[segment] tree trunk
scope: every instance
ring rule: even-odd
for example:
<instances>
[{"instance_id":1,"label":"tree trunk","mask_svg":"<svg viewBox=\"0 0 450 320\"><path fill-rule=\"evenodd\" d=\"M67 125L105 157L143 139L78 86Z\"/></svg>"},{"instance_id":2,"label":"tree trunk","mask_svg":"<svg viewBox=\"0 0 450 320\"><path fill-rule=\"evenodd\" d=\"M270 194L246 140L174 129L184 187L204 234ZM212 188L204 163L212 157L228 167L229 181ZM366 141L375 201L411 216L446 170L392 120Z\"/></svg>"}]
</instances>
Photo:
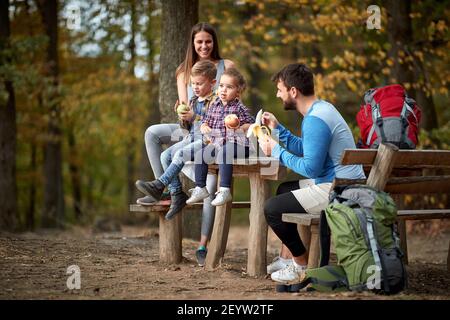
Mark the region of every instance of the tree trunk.
<instances>
[{"instance_id":1,"label":"tree trunk","mask_svg":"<svg viewBox=\"0 0 450 320\"><path fill-rule=\"evenodd\" d=\"M63 187L62 164L62 149L61 114L58 89L59 85L58 52L58 2L50 0L39 0L37 3L42 16L46 34L48 39L45 74L50 80L50 88L47 88L47 97L46 102L48 110L49 119L47 140L44 149L44 175L45 179L44 188L44 211L42 217L42 227L63 227L64 221L64 206Z\"/></svg>"},{"instance_id":2,"label":"tree trunk","mask_svg":"<svg viewBox=\"0 0 450 320\"><path fill-rule=\"evenodd\" d=\"M162 1L162 29L161 40L159 90L159 108L161 115L161 123L173 123L177 120L175 112L173 112L173 106L178 98L175 74L176 69L185 57L187 45L192 40L189 39L191 27L198 21L198 0L174 0L170 1Z\"/></svg>"},{"instance_id":3,"label":"tree trunk","mask_svg":"<svg viewBox=\"0 0 450 320\"><path fill-rule=\"evenodd\" d=\"M133 203L136 196L135 179L136 172L135 157L135 151L133 147L136 145L136 139L132 135L130 143L131 148L128 149L126 157L127 161L127 204ZM137 25L137 21L136 4L135 0L130 0L131 24L131 36L130 41L128 47L131 58L129 64L129 76L134 79L134 72L136 56L136 45L135 41ZM129 92L128 99L129 97L128 112L128 123L132 123L134 118L134 106L132 102L132 97L133 85L129 88Z\"/></svg>"},{"instance_id":4,"label":"tree trunk","mask_svg":"<svg viewBox=\"0 0 450 320\"><path fill-rule=\"evenodd\" d=\"M157 24L152 23L152 19L156 19L152 15L155 9L155 0L149 1L149 6L147 12L149 19L148 28L146 31L146 39L149 52L147 58L147 62L149 73L148 86L149 106L148 119L142 132L144 132L149 126L160 123L161 119L158 101L158 93L159 83L157 75L154 72L154 64L156 53L156 46L155 35L157 35L157 30L154 30ZM146 180L154 180L154 176L150 167L145 145L143 144L141 148L141 155L139 165L139 178Z\"/></svg>"},{"instance_id":5,"label":"tree trunk","mask_svg":"<svg viewBox=\"0 0 450 320\"><path fill-rule=\"evenodd\" d=\"M394 61L394 68L393 76L397 82L404 85L418 83L419 85L417 91L411 87L407 88L408 94L412 97L416 99L423 112L422 128L429 130L437 127L437 117L435 107L431 93L426 93L427 87L429 87L430 83L423 65L413 54L413 49L411 45L413 41L413 33L410 15L411 9L411 2L406 0L388 0L386 3L388 11L388 32L389 40L392 46L390 56Z\"/></svg>"},{"instance_id":6,"label":"tree trunk","mask_svg":"<svg viewBox=\"0 0 450 320\"><path fill-rule=\"evenodd\" d=\"M26 215L26 219L25 223L26 229L32 231L35 227L35 212L36 204L35 206L36 198L36 189L37 181L36 183L37 163L37 147L35 141L33 141L30 146L31 148L30 171L32 174L32 178L29 187L29 202Z\"/></svg>"},{"instance_id":7,"label":"tree trunk","mask_svg":"<svg viewBox=\"0 0 450 320\"><path fill-rule=\"evenodd\" d=\"M198 0L172 0L172 1L162 1L162 20L160 60L159 93L159 107L161 118L161 123L173 123L177 121L176 115L172 107L178 98L175 74L177 66L185 59L187 46L192 39L189 39L191 27L198 21ZM186 210L187 214L183 215L183 234L190 234L190 237L195 238L200 237L201 214L194 213L190 213ZM183 178L183 185L189 184L188 180ZM196 231L194 236L191 232L192 229Z\"/></svg>"},{"instance_id":8,"label":"tree trunk","mask_svg":"<svg viewBox=\"0 0 450 320\"><path fill-rule=\"evenodd\" d=\"M80 161L77 148L76 140L73 128L69 128L68 139L70 154L69 168L72 187L73 206L75 217L77 222L81 222L82 216L82 201L81 184L80 165Z\"/></svg>"},{"instance_id":9,"label":"tree trunk","mask_svg":"<svg viewBox=\"0 0 450 320\"><path fill-rule=\"evenodd\" d=\"M394 63L394 66L392 74L394 81L405 86L409 95L413 98L415 95L415 91L412 86L414 82L414 69L411 61L407 60L408 45L412 44L412 33L411 20L409 15L411 5L409 0L386 0L386 7L388 11L388 36L391 47L389 54Z\"/></svg>"},{"instance_id":10,"label":"tree trunk","mask_svg":"<svg viewBox=\"0 0 450 320\"><path fill-rule=\"evenodd\" d=\"M15 95L12 81L7 78L0 84L0 92L4 92L0 97L0 180L0 230L14 230L16 226L18 214L17 197L16 172L16 116ZM9 0L2 0L0 3L0 52L5 52L9 46L10 36L9 5ZM0 56L0 69L6 65L11 63L10 57L4 57Z\"/></svg>"}]
</instances>

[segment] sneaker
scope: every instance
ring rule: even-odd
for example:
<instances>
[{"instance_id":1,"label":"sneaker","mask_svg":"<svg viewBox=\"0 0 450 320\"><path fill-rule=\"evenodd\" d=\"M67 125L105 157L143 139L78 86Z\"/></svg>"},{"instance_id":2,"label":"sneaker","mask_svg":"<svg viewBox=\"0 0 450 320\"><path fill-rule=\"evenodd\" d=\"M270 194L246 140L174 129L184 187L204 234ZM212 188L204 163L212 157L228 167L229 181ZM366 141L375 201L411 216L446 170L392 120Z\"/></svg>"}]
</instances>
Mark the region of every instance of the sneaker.
<instances>
[{"instance_id":1,"label":"sneaker","mask_svg":"<svg viewBox=\"0 0 450 320\"><path fill-rule=\"evenodd\" d=\"M153 204L151 203L155 203L155 200L151 197L147 196L143 196L145 197L139 198L138 199L137 198L136 203L143 206L147 206Z\"/></svg>"},{"instance_id":2,"label":"sneaker","mask_svg":"<svg viewBox=\"0 0 450 320\"><path fill-rule=\"evenodd\" d=\"M304 278L305 277L306 265L305 267L299 266L294 265L294 262L286 267L275 272L271 274L271 279L277 282L285 284L293 284L301 282Z\"/></svg>"},{"instance_id":3,"label":"sneaker","mask_svg":"<svg viewBox=\"0 0 450 320\"><path fill-rule=\"evenodd\" d=\"M232 196L229 188L220 187L218 192L216 192L216 196L214 200L212 200L211 205L214 206L221 206L228 202L232 201Z\"/></svg>"},{"instance_id":4,"label":"sneaker","mask_svg":"<svg viewBox=\"0 0 450 320\"><path fill-rule=\"evenodd\" d=\"M278 256L273 259L272 263L267 266L267 273L270 274L282 269L293 263L292 260L293 259L286 259L282 258L279 256Z\"/></svg>"},{"instance_id":5,"label":"sneaker","mask_svg":"<svg viewBox=\"0 0 450 320\"><path fill-rule=\"evenodd\" d=\"M208 197L209 197L209 194L206 188L206 187L201 188L199 187L195 187L190 197L186 202L186 204L190 204L202 201L203 200Z\"/></svg>"},{"instance_id":6,"label":"sneaker","mask_svg":"<svg viewBox=\"0 0 450 320\"><path fill-rule=\"evenodd\" d=\"M171 195L169 191L164 191L162 194L161 199L159 200L163 201L167 200L171 200Z\"/></svg>"},{"instance_id":7,"label":"sneaker","mask_svg":"<svg viewBox=\"0 0 450 320\"><path fill-rule=\"evenodd\" d=\"M169 210L165 216L165 219L168 220L172 219L176 214L182 211L182 210L186 205L186 200L189 198L187 194L182 191L171 196L171 204Z\"/></svg>"},{"instance_id":8,"label":"sneaker","mask_svg":"<svg viewBox=\"0 0 450 320\"><path fill-rule=\"evenodd\" d=\"M150 181L152 182L146 182L141 180L137 180L135 184L138 190L140 191L146 195L154 199L154 201L158 201L160 200L162 195L165 188L164 184L158 180Z\"/></svg>"},{"instance_id":9,"label":"sneaker","mask_svg":"<svg viewBox=\"0 0 450 320\"><path fill-rule=\"evenodd\" d=\"M201 267L203 267L205 263L207 252L207 250L205 249L198 249L196 252L196 256L198 264Z\"/></svg>"}]
</instances>

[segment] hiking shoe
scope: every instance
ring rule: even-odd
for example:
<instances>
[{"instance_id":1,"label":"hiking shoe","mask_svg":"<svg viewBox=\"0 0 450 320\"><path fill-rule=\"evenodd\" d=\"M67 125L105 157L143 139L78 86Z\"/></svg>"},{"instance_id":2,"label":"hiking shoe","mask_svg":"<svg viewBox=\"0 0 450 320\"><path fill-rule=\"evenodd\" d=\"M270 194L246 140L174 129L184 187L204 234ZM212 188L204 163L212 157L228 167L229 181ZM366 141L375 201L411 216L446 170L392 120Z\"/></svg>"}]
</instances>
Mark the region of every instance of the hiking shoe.
<instances>
[{"instance_id":1,"label":"hiking shoe","mask_svg":"<svg viewBox=\"0 0 450 320\"><path fill-rule=\"evenodd\" d=\"M135 184L138 190L140 191L146 195L154 199L154 201L159 201L165 188L164 184L160 181L159 180L155 180L150 182L146 182L141 180L137 180Z\"/></svg>"},{"instance_id":2,"label":"hiking shoe","mask_svg":"<svg viewBox=\"0 0 450 320\"><path fill-rule=\"evenodd\" d=\"M136 200L137 205L138 204L144 206L148 206L155 202L155 200L151 197L147 196L143 196L145 197L139 198Z\"/></svg>"},{"instance_id":3,"label":"hiking shoe","mask_svg":"<svg viewBox=\"0 0 450 320\"><path fill-rule=\"evenodd\" d=\"M171 200L171 195L169 191L164 191L162 194L161 199L159 200L163 201L167 200Z\"/></svg>"},{"instance_id":4,"label":"hiking shoe","mask_svg":"<svg viewBox=\"0 0 450 320\"><path fill-rule=\"evenodd\" d=\"M211 205L214 206L221 206L228 202L232 201L232 197L231 193L230 188L228 188L220 187L218 192L216 192L216 196L214 200L212 200Z\"/></svg>"},{"instance_id":5,"label":"hiking shoe","mask_svg":"<svg viewBox=\"0 0 450 320\"><path fill-rule=\"evenodd\" d=\"M189 198L187 194L182 191L171 196L171 204L169 210L165 216L165 219L168 220L172 219L176 214L182 211L182 210L186 205L186 200Z\"/></svg>"},{"instance_id":6,"label":"hiking shoe","mask_svg":"<svg viewBox=\"0 0 450 320\"><path fill-rule=\"evenodd\" d=\"M199 266L202 267L204 266L206 258L207 252L207 250L202 248L203 249L198 249L196 252L196 258Z\"/></svg>"},{"instance_id":7,"label":"hiking shoe","mask_svg":"<svg viewBox=\"0 0 450 320\"><path fill-rule=\"evenodd\" d=\"M279 256L278 256L273 259L272 263L267 266L267 273L270 274L282 269L293 263L292 260L293 259L285 259Z\"/></svg>"},{"instance_id":8,"label":"hiking shoe","mask_svg":"<svg viewBox=\"0 0 450 320\"><path fill-rule=\"evenodd\" d=\"M301 282L304 278L305 276L306 266L304 267L300 266L298 267L292 263L286 267L275 272L271 274L271 279L277 282L285 284L293 284Z\"/></svg>"},{"instance_id":9,"label":"hiking shoe","mask_svg":"<svg viewBox=\"0 0 450 320\"><path fill-rule=\"evenodd\" d=\"M190 197L186 202L186 204L190 204L202 201L203 200L209 196L209 194L206 188L207 187L200 188L202 187L195 187L192 192L191 196Z\"/></svg>"}]
</instances>

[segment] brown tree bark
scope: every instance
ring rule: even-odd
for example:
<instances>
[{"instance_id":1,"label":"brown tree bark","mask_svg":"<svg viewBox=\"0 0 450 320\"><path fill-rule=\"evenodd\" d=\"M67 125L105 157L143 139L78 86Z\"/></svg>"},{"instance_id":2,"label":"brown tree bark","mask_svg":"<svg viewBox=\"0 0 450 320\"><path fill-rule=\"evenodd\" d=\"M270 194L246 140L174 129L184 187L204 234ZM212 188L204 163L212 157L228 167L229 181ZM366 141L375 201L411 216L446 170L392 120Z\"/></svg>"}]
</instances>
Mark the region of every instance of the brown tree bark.
<instances>
[{"instance_id":1,"label":"brown tree bark","mask_svg":"<svg viewBox=\"0 0 450 320\"><path fill-rule=\"evenodd\" d=\"M129 63L129 74L132 79L135 75L134 70L136 62L136 45L135 41L137 29L137 19L136 4L135 0L130 0L131 31L131 36L130 41L128 45L129 52L131 57ZM135 153L134 148L129 148L127 152L126 158L127 164L127 204L133 203L136 196L135 179L136 174ZM128 122L132 124L134 112L133 111L134 107L131 101L132 92L133 88L131 87L127 89L130 91L128 97L130 98L130 102L128 106ZM130 143L131 146L137 145L134 137L132 137Z\"/></svg>"},{"instance_id":2,"label":"brown tree bark","mask_svg":"<svg viewBox=\"0 0 450 320\"><path fill-rule=\"evenodd\" d=\"M388 38L391 45L391 49L389 53L390 58L394 61L394 66L391 74L395 81L403 85L407 85L411 86L407 90L409 95L414 98L415 94L415 90L412 87L414 80L414 69L411 61L406 60L408 47L412 42L412 32L411 21L409 15L411 6L410 1L404 0L388 0L385 2L388 13Z\"/></svg>"},{"instance_id":3,"label":"brown tree bark","mask_svg":"<svg viewBox=\"0 0 450 320\"><path fill-rule=\"evenodd\" d=\"M175 74L177 66L185 59L187 46L192 39L189 39L191 27L198 21L198 0L172 0L172 1L162 1L162 20L161 41L160 64L159 89L159 107L161 118L161 123L174 123L178 120L172 107L178 98ZM192 238L200 238L201 213L189 213L183 216L183 235ZM189 183L186 179L182 179L184 185Z\"/></svg>"},{"instance_id":4,"label":"brown tree bark","mask_svg":"<svg viewBox=\"0 0 450 320\"><path fill-rule=\"evenodd\" d=\"M14 230L16 226L18 214L17 197L16 172L16 141L17 137L15 95L12 81L7 77L0 85L0 92L5 93L0 96L0 179L0 230ZM11 57L6 54L7 50L10 46L9 0L0 0L0 68L11 63Z\"/></svg>"},{"instance_id":5,"label":"brown tree bark","mask_svg":"<svg viewBox=\"0 0 450 320\"><path fill-rule=\"evenodd\" d=\"M44 149L44 211L42 217L42 227L63 227L64 221L64 206L63 187L62 164L62 146L61 113L58 89L59 85L58 50L58 2L53 0L37 0L38 7L41 13L46 35L48 38L45 74L49 81L49 87L47 91L46 107L48 111L49 121L47 135L47 140Z\"/></svg>"},{"instance_id":6,"label":"brown tree bark","mask_svg":"<svg viewBox=\"0 0 450 320\"><path fill-rule=\"evenodd\" d=\"M73 209L75 214L75 218L77 222L81 222L82 216L83 216L82 209L81 177L80 170L80 161L78 153L76 139L73 128L69 128L68 137L68 143L70 152L69 169L71 181L72 189L73 205Z\"/></svg>"},{"instance_id":7,"label":"brown tree bark","mask_svg":"<svg viewBox=\"0 0 450 320\"><path fill-rule=\"evenodd\" d=\"M413 37L413 30L410 16L411 10L411 2L407 0L387 0L386 5L388 12L388 36L392 47L390 52L390 56L394 61L394 67L392 75L396 81L402 84L408 83L412 85L415 83L422 83L416 91L411 87L407 90L409 95L415 99L421 108L423 113L423 118L420 125L425 129L428 130L438 127L435 107L432 96L426 93L426 87L430 85L425 68L421 62L413 54L414 47L412 49Z\"/></svg>"},{"instance_id":8,"label":"brown tree bark","mask_svg":"<svg viewBox=\"0 0 450 320\"><path fill-rule=\"evenodd\" d=\"M177 67L185 59L187 45L191 40L189 39L191 27L198 21L198 0L174 0L170 1L162 1L162 20L161 41L160 64L159 91L159 107L162 123L175 123L177 120L176 115L173 111L173 106L178 98L176 83L175 72Z\"/></svg>"}]
</instances>

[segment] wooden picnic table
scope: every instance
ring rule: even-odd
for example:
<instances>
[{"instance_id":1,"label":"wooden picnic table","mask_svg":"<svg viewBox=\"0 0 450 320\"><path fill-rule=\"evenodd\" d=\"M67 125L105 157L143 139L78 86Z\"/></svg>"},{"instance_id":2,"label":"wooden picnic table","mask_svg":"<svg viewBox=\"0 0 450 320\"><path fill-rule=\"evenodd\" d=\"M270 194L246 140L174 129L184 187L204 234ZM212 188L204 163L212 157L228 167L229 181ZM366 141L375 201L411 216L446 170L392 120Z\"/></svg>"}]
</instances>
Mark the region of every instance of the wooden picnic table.
<instances>
[{"instance_id":1,"label":"wooden picnic table","mask_svg":"<svg viewBox=\"0 0 450 320\"><path fill-rule=\"evenodd\" d=\"M265 219L264 212L264 205L266 200L270 197L269 180L279 180L284 179L286 172L286 167L280 165L279 160L271 157L251 157L247 159L236 159L233 163L233 177L248 177L250 182L250 201L248 247L247 274L251 276L261 276L266 275L266 258L268 226ZM215 220L205 265L206 270L213 270L220 262L225 252L231 216L232 202L216 208ZM212 172L217 173L218 165L210 165L208 169Z\"/></svg>"}]
</instances>

